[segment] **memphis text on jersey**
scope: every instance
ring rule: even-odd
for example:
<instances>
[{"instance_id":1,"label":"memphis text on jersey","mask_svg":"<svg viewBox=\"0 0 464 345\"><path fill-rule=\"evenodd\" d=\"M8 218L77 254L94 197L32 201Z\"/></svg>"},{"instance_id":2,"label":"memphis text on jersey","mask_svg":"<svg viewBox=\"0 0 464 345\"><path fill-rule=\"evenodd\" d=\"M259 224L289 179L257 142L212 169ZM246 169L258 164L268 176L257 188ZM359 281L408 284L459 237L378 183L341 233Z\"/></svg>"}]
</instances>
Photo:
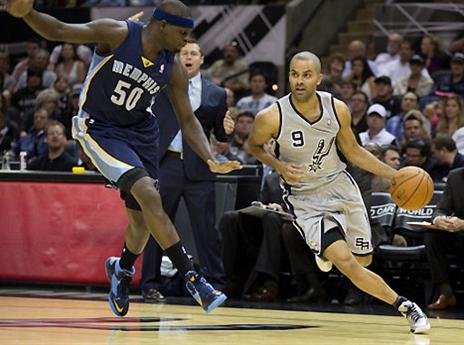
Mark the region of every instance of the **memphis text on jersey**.
<instances>
[{"instance_id":1,"label":"memphis text on jersey","mask_svg":"<svg viewBox=\"0 0 464 345\"><path fill-rule=\"evenodd\" d=\"M131 64L120 61L115 59L113 64L112 71L118 74L120 74L130 78L140 84L142 88L144 88L149 94L153 95L160 90L160 86L153 79L136 67L132 66ZM160 68L160 72L162 72L161 70L164 66L163 64Z\"/></svg>"}]
</instances>

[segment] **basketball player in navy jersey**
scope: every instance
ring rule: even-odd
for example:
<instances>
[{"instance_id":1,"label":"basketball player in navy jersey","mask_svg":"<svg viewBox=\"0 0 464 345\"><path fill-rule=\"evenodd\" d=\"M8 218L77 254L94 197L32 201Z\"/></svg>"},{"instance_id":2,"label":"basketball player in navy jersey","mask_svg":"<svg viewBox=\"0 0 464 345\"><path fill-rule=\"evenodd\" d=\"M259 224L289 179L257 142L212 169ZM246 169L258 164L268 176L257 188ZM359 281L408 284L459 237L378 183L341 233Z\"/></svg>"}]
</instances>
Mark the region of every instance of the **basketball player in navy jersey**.
<instances>
[{"instance_id":1,"label":"basketball player in navy jersey","mask_svg":"<svg viewBox=\"0 0 464 345\"><path fill-rule=\"evenodd\" d=\"M105 268L111 284L109 303L114 313L119 316L127 314L129 307L129 284L134 273L134 262L143 250L151 232L183 276L188 290L206 312L210 312L225 301L226 297L222 292L216 290L195 271L180 241L176 231L163 209L157 187L158 165L157 153L158 145L158 125L156 117L149 113L150 106L160 89L167 86L184 138L190 147L207 163L212 172L225 173L241 167L238 162L216 163L212 157L207 139L200 124L192 112L188 95L188 79L184 69L175 56L175 52L183 47L194 25L188 8L179 0L165 0L154 10L152 18L146 26L137 22L100 19L84 24L68 24L32 9L32 0L10 0L3 3L1 9L21 18L36 32L50 41L62 41L74 43L97 43L96 47L80 98L80 112L73 120L73 137L78 140L85 152L103 175L120 189L126 204L129 223L125 236L125 244L120 258L112 257L107 259Z\"/></svg>"},{"instance_id":2,"label":"basketball player in navy jersey","mask_svg":"<svg viewBox=\"0 0 464 345\"><path fill-rule=\"evenodd\" d=\"M341 160L337 152L337 145L346 158L358 166L374 174L390 179L395 174L395 170L380 161L358 144L351 129L351 116L347 106L329 93L315 90L322 79L320 59L310 52L300 52L293 57L290 64L289 78L291 93L283 97L271 106L258 113L249 138L249 150L259 160L275 169L280 174L284 191L284 200L296 218L293 224L294 230L299 232L315 255L319 267L324 271L329 271L333 264L360 289L381 300L392 305L408 319L411 331L415 333L427 333L430 327L427 317L416 304L397 294L387 285L381 277L365 268L372 260L371 233L366 210L358 187L351 176L345 170L346 166ZM275 157L265 151L263 146L272 138L276 140Z\"/></svg>"}]
</instances>

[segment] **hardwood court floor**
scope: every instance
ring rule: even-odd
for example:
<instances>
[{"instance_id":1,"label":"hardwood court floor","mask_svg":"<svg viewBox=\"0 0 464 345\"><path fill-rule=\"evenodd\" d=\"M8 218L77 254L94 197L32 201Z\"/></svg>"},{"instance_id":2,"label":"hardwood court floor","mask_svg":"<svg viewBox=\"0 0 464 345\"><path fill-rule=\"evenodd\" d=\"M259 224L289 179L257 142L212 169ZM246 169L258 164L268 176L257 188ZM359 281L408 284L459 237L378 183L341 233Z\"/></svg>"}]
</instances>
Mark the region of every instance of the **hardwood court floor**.
<instances>
[{"instance_id":1,"label":"hardwood court floor","mask_svg":"<svg viewBox=\"0 0 464 345\"><path fill-rule=\"evenodd\" d=\"M163 344L168 345L189 344L271 345L328 344L345 345L390 344L413 345L464 344L464 320L440 319L431 319L432 329L430 336L414 336L409 334L406 320L399 316L390 316L347 314L326 312L291 311L219 307L212 315L207 315L197 306L132 303L130 313L124 318L114 317L105 301L18 297L0 297L0 344L5 345L103 344L107 345L146 344Z\"/></svg>"}]
</instances>

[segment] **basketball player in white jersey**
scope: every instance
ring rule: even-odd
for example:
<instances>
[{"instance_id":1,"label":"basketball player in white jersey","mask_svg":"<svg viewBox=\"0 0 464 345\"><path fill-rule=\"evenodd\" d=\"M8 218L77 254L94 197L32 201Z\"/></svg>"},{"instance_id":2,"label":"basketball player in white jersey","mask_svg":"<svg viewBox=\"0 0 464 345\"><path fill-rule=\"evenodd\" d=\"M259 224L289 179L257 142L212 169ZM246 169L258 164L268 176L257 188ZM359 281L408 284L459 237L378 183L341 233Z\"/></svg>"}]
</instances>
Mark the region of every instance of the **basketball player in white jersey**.
<instances>
[{"instance_id":1,"label":"basketball player in white jersey","mask_svg":"<svg viewBox=\"0 0 464 345\"><path fill-rule=\"evenodd\" d=\"M293 225L316 255L318 266L324 271L329 271L333 264L359 288L369 294L392 305L409 320L411 333L427 333L430 327L427 317L416 304L397 294L387 285L381 277L365 268L372 260L371 233L367 213L358 187L351 176L345 170L346 166L340 159L337 153L337 146L352 163L376 175L391 179L396 171L380 161L358 144L351 129L351 116L347 106L329 93L315 91L322 79L320 59L310 52L300 52L293 57L290 64L289 78L291 93L283 97L271 106L258 113L249 138L249 151L263 163L274 168L280 174L284 190L284 200L295 217ZM263 147L273 137L276 141L275 156L266 152Z\"/></svg>"}]
</instances>

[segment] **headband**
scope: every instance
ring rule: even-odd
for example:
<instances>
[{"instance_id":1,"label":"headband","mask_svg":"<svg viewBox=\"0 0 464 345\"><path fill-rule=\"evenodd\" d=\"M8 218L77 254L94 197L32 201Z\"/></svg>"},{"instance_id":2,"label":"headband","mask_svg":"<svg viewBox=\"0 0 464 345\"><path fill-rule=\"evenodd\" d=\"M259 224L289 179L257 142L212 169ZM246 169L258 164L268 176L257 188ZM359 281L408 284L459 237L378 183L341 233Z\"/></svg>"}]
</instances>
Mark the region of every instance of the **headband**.
<instances>
[{"instance_id":1,"label":"headband","mask_svg":"<svg viewBox=\"0 0 464 345\"><path fill-rule=\"evenodd\" d=\"M193 29L194 27L194 21L193 19L175 15L167 13L159 8L155 8L153 15L152 15L154 19L159 20L159 21L164 20L168 23L177 26L179 26Z\"/></svg>"}]
</instances>

